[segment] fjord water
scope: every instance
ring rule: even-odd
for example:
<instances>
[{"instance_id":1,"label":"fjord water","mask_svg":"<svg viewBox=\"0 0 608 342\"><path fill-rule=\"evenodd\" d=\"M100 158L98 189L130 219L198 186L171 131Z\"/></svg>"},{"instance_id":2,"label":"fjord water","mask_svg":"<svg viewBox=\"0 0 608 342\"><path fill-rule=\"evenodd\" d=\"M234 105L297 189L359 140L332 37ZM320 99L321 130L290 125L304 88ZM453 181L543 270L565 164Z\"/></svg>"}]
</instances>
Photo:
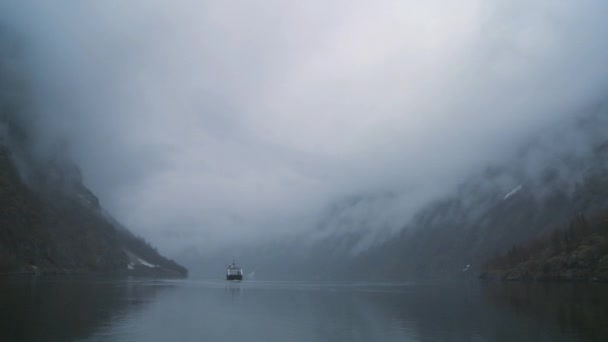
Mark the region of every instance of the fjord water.
<instances>
[{"instance_id":1,"label":"fjord water","mask_svg":"<svg viewBox=\"0 0 608 342\"><path fill-rule=\"evenodd\" d=\"M401 283L266 282L262 281L227 282L222 280L154 280L33 277L29 278L4 278L0 284L0 340L6 341L357 341L549 341L608 340L608 287L601 284L536 284L464 282L444 283L423 282Z\"/></svg>"}]
</instances>

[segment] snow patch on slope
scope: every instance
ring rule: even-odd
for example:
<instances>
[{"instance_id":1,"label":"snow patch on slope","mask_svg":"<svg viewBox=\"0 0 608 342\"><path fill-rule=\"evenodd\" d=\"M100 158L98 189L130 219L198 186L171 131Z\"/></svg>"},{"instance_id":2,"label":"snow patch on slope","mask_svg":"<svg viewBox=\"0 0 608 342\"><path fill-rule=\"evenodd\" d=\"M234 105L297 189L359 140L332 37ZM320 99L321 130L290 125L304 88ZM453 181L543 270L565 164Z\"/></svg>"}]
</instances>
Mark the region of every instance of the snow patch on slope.
<instances>
[{"instance_id":1,"label":"snow patch on slope","mask_svg":"<svg viewBox=\"0 0 608 342\"><path fill-rule=\"evenodd\" d=\"M140 258L137 258L137 260L139 263L139 264L149 267L157 267L157 265L152 265L154 264L149 263L144 260Z\"/></svg>"},{"instance_id":2,"label":"snow patch on slope","mask_svg":"<svg viewBox=\"0 0 608 342\"><path fill-rule=\"evenodd\" d=\"M520 191L521 191L523 187L521 184L519 185L511 191L505 195L503 200L506 200L516 194Z\"/></svg>"},{"instance_id":3,"label":"snow patch on slope","mask_svg":"<svg viewBox=\"0 0 608 342\"><path fill-rule=\"evenodd\" d=\"M142 259L135 254L127 250L124 250L127 255L129 259L129 263L127 266L128 269L134 269L135 266L144 266L152 268L159 267L159 265L155 265Z\"/></svg>"}]
</instances>

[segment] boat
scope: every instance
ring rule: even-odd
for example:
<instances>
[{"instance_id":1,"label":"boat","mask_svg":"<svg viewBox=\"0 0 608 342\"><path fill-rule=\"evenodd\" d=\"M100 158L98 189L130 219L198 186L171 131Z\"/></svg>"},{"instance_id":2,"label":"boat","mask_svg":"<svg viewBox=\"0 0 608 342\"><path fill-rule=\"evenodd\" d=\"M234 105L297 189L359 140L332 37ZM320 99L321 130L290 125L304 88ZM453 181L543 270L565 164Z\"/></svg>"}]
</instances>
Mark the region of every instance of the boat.
<instances>
[{"instance_id":1,"label":"boat","mask_svg":"<svg viewBox=\"0 0 608 342\"><path fill-rule=\"evenodd\" d=\"M232 264L227 267L226 270L226 279L229 280L242 280L243 278L243 269L239 266L236 263L234 259L233 260Z\"/></svg>"}]
</instances>

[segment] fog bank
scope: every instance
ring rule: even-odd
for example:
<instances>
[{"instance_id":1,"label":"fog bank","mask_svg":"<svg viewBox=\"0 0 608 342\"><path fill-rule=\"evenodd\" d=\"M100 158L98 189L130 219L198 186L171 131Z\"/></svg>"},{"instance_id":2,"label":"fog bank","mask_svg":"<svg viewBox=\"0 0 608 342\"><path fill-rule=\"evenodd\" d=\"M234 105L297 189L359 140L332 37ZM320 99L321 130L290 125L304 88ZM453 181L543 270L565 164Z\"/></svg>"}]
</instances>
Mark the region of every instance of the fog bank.
<instances>
[{"instance_id":1,"label":"fog bank","mask_svg":"<svg viewBox=\"0 0 608 342\"><path fill-rule=\"evenodd\" d=\"M304 3L229 1L128 1L81 2L67 1L5 1L0 4L0 27L18 37L21 52L8 69L20 73L27 84L28 111L21 114L36 138L36 149L41 155L52 153L57 141L65 142L66 151L81 167L85 182L100 198L102 205L125 225L171 254L187 247L219 248L234 240L249 242L314 228L332 205L354 197L376 197L382 200L364 202L351 214L359 229L396 231L424 204L447 193L473 173L516 156L525 144L570 126L604 100L608 77L608 24L604 18L608 5L601 1L554 2L550 1L463 1L458 3L402 1L311 1ZM584 154L591 142L584 134L575 132L544 145ZM531 172L542 168L543 158L528 158Z\"/></svg>"}]
</instances>

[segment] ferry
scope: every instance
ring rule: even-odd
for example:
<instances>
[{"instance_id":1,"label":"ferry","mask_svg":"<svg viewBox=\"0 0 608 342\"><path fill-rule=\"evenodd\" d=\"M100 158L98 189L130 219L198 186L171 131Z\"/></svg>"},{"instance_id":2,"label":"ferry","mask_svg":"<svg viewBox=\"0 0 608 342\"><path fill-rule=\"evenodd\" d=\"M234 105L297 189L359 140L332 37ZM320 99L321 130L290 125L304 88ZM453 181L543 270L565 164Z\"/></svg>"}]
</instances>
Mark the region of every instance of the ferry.
<instances>
[{"instance_id":1,"label":"ferry","mask_svg":"<svg viewBox=\"0 0 608 342\"><path fill-rule=\"evenodd\" d=\"M243 269L235 263L233 259L233 263L226 268L226 280L242 280L243 278Z\"/></svg>"}]
</instances>

